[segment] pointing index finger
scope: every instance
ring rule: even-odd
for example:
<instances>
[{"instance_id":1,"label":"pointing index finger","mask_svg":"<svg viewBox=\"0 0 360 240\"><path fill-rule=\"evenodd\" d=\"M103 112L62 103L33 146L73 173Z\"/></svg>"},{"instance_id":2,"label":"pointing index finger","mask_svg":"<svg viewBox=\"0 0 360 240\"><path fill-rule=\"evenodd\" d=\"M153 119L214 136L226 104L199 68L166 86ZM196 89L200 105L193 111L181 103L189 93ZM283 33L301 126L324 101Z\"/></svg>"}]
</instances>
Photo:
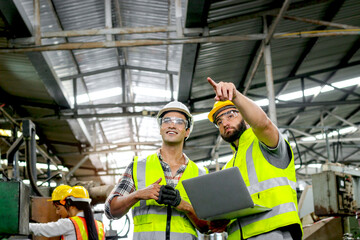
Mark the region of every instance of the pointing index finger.
<instances>
[{"instance_id":1,"label":"pointing index finger","mask_svg":"<svg viewBox=\"0 0 360 240\"><path fill-rule=\"evenodd\" d=\"M210 84L211 84L214 89L216 89L217 85L218 84L209 77L207 79Z\"/></svg>"}]
</instances>

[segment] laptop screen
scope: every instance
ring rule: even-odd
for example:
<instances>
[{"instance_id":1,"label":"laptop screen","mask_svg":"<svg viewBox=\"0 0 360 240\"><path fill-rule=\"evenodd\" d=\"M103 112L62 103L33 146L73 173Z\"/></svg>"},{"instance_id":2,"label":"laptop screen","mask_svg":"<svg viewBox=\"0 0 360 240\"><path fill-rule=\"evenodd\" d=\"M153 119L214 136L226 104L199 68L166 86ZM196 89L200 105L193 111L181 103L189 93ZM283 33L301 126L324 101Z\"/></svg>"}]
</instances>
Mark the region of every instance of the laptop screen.
<instances>
[{"instance_id":1,"label":"laptop screen","mask_svg":"<svg viewBox=\"0 0 360 240\"><path fill-rule=\"evenodd\" d=\"M252 199L248 191L245 183L241 175L238 167L233 167L227 169L189 179L183 181L183 184L195 211L198 217L202 219L205 219L231 212L246 208L250 208L254 206Z\"/></svg>"}]
</instances>

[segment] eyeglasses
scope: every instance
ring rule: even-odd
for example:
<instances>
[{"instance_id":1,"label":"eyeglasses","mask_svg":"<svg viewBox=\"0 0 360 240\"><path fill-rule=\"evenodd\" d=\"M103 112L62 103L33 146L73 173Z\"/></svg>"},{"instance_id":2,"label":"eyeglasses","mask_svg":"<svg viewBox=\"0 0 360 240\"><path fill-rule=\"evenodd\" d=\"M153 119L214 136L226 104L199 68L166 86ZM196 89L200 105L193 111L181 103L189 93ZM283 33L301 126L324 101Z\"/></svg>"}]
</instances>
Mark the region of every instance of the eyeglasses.
<instances>
[{"instance_id":1,"label":"eyeglasses","mask_svg":"<svg viewBox=\"0 0 360 240\"><path fill-rule=\"evenodd\" d=\"M160 122L160 127L163 124L168 125L172 123L174 123L174 124L179 126L183 126L187 127L188 123L188 121L181 118L173 117L164 117L166 118L162 118Z\"/></svg>"},{"instance_id":2,"label":"eyeglasses","mask_svg":"<svg viewBox=\"0 0 360 240\"><path fill-rule=\"evenodd\" d=\"M215 122L215 126L218 128L221 126L224 120L229 121L233 120L233 119L239 115L239 111L233 110L229 110L231 111L228 111L222 114L216 118Z\"/></svg>"}]
</instances>

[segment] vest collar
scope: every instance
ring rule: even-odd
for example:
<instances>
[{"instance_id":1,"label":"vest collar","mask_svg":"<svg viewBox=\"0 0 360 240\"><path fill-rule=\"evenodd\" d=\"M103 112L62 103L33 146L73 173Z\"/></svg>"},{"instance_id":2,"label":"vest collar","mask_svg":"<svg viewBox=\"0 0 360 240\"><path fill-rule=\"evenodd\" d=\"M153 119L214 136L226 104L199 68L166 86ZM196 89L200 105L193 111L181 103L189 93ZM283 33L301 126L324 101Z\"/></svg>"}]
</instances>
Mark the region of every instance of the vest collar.
<instances>
[{"instance_id":1,"label":"vest collar","mask_svg":"<svg viewBox=\"0 0 360 240\"><path fill-rule=\"evenodd\" d=\"M256 137L255 136L251 128L247 128L242 134L239 139L238 146L239 147L234 146L236 145L232 143L230 145L231 148L234 152L237 151L238 148L241 147L249 142L250 141L254 141L252 140Z\"/></svg>"},{"instance_id":2,"label":"vest collar","mask_svg":"<svg viewBox=\"0 0 360 240\"><path fill-rule=\"evenodd\" d=\"M161 155L160 149L161 148L157 149L156 154L157 152L158 159L163 162L163 159ZM183 153L185 160L185 164L183 165L187 165L189 161L189 159L185 153Z\"/></svg>"}]
</instances>

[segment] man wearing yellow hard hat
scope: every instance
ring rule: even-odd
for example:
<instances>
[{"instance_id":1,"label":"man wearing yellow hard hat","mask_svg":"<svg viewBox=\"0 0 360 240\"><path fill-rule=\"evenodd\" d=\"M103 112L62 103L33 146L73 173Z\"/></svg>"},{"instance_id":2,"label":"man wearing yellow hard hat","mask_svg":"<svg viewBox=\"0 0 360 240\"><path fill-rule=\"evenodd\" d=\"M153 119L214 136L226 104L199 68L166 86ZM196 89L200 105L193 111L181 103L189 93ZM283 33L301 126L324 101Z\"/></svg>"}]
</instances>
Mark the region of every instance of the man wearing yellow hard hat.
<instances>
[{"instance_id":1,"label":"man wearing yellow hard hat","mask_svg":"<svg viewBox=\"0 0 360 240\"><path fill-rule=\"evenodd\" d=\"M271 211L233 220L227 225L228 240L247 239L251 240L268 239L276 239L297 240L302 238L302 229L297 209L296 177L293 153L289 144L282 136L277 128L262 109L251 100L239 92L232 82L221 82L217 83L208 77L208 82L214 89L216 101L208 116L209 120L214 123L223 139L230 143L235 155L223 168L238 166L255 204L261 205L272 209Z\"/></svg>"}]
</instances>

